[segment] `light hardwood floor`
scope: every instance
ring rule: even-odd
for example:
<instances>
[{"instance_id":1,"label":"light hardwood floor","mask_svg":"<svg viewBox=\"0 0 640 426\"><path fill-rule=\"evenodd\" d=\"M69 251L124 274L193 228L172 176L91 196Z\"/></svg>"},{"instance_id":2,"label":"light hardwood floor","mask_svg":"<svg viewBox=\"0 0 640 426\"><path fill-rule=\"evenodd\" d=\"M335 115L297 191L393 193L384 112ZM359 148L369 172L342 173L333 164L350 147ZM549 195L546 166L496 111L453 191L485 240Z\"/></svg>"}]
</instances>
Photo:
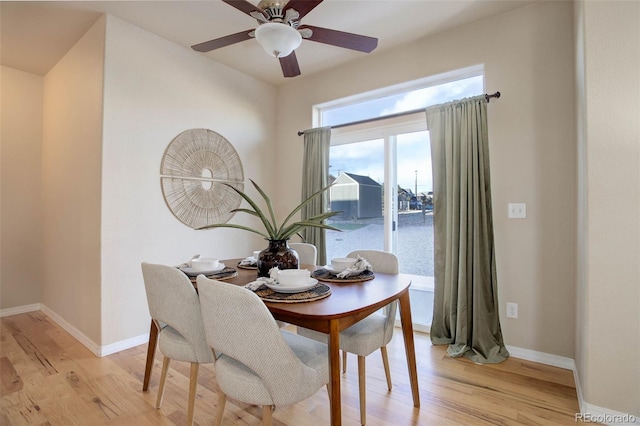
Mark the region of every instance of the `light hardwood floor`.
<instances>
[{"instance_id":1,"label":"light hardwood floor","mask_svg":"<svg viewBox=\"0 0 640 426\"><path fill-rule=\"evenodd\" d=\"M141 392L146 352L146 344L99 359L40 311L2 318L0 339L1 401L0 423L4 426L29 424L48 425L179 425L185 424L189 373L189 364L174 361L170 369L162 409L154 409L161 362L159 350L148 393ZM413 408L407 372L402 333L396 332L388 349L393 385L392 392L387 389L379 351L367 357L367 419L369 425L529 425L574 424L574 413L579 411L575 387L571 371L513 358L496 365L477 365L465 359L453 359L447 356L445 347L431 346L428 335L415 333L421 408ZM316 395L296 405L277 408L273 414L273 426L329 425L328 392L323 388ZM200 368L195 414L195 425L214 425L217 406L215 374L211 364ZM357 361L354 355L348 357L348 370L342 381L343 425L359 425ZM228 400L224 420L224 425L260 425L260 408Z\"/></svg>"}]
</instances>

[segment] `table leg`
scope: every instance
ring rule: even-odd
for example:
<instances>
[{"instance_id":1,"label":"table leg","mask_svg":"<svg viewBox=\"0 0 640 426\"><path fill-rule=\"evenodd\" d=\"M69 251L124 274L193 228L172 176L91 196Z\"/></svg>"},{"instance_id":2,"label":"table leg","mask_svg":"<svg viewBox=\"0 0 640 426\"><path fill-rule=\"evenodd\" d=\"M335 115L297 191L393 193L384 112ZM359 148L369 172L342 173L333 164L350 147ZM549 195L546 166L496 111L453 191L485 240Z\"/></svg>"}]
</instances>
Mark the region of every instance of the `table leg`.
<instances>
[{"instance_id":1,"label":"table leg","mask_svg":"<svg viewBox=\"0 0 640 426\"><path fill-rule=\"evenodd\" d=\"M148 388L156 350L157 343L157 339L159 332L156 322L152 320L151 322L147 355L143 382L143 386L142 390L146 392Z\"/></svg>"},{"instance_id":2,"label":"table leg","mask_svg":"<svg viewBox=\"0 0 640 426\"><path fill-rule=\"evenodd\" d=\"M329 326L330 330L328 342L329 362L329 366L330 412L331 426L341 426L341 403L340 380L339 337L339 325L337 320L331 320Z\"/></svg>"},{"instance_id":3,"label":"table leg","mask_svg":"<svg viewBox=\"0 0 640 426\"><path fill-rule=\"evenodd\" d=\"M400 309L400 314L406 354L408 366L408 370L410 381L414 405L414 407L420 407L420 403L418 383L413 331L410 304L409 292L407 289L399 299Z\"/></svg>"}]
</instances>

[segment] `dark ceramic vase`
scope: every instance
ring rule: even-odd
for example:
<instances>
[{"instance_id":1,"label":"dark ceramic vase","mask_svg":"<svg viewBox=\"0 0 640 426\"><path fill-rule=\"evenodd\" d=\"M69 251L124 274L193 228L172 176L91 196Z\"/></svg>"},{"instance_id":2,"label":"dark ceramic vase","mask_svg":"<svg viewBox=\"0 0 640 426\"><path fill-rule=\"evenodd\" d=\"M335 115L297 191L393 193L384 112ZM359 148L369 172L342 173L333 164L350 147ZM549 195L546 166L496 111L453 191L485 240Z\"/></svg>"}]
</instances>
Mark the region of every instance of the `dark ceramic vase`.
<instances>
[{"instance_id":1,"label":"dark ceramic vase","mask_svg":"<svg viewBox=\"0 0 640 426\"><path fill-rule=\"evenodd\" d=\"M269 244L267 248L261 251L258 257L257 264L259 277L268 277L271 269L276 266L280 269L299 269L299 258L297 252L288 246L288 240L268 240Z\"/></svg>"}]
</instances>

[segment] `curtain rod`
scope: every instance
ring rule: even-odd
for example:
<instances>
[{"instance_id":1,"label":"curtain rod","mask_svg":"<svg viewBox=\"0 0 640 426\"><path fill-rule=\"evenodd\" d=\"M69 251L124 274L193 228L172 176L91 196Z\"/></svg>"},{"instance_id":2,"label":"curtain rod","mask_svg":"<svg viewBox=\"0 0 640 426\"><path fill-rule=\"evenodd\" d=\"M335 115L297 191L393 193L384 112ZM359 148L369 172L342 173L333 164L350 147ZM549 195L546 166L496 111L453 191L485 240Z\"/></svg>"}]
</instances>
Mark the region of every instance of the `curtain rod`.
<instances>
[{"instance_id":1,"label":"curtain rod","mask_svg":"<svg viewBox=\"0 0 640 426\"><path fill-rule=\"evenodd\" d=\"M400 117L417 113L423 112L428 108L426 107L421 108L403 112L382 116L345 123L340 124L330 127L333 129L359 124L363 124L380 120L393 118ZM492 94L485 94L484 96L488 104L491 98L500 98L501 94L499 91ZM298 131L298 136L302 135L306 132L302 131Z\"/></svg>"}]
</instances>

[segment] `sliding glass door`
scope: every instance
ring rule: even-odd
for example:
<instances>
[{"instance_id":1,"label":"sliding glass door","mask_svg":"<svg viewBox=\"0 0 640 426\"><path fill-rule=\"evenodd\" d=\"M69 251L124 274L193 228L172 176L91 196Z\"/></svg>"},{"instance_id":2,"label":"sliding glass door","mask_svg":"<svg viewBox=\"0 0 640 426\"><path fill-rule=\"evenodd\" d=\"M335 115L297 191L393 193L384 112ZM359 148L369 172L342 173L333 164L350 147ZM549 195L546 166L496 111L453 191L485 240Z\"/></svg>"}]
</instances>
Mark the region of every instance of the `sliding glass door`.
<instances>
[{"instance_id":1,"label":"sliding glass door","mask_svg":"<svg viewBox=\"0 0 640 426\"><path fill-rule=\"evenodd\" d=\"M400 272L412 275L412 299L416 299L413 315L416 328L428 331L431 320L433 263L432 195L429 132L423 131L400 133L391 132L380 139L371 139L332 146L330 154L330 172L333 185L330 191L330 209L343 212L332 218L328 223L342 231L327 231L327 259L346 256L354 250L365 249L388 251L396 254L400 262Z\"/></svg>"},{"instance_id":2,"label":"sliding glass door","mask_svg":"<svg viewBox=\"0 0 640 426\"><path fill-rule=\"evenodd\" d=\"M433 201L430 145L424 109L429 106L484 93L482 65L468 68L389 88L317 106L318 119L316 125L332 126L330 161L330 180L333 184L330 194L330 209L343 212L331 219L330 224L343 232L327 231L327 259L344 256L356 249L383 250L397 254L400 262L400 272L412 276L411 296L414 327L418 330L428 331L431 321L433 301Z\"/></svg>"},{"instance_id":3,"label":"sliding glass door","mask_svg":"<svg viewBox=\"0 0 640 426\"><path fill-rule=\"evenodd\" d=\"M338 228L343 232L327 231L327 259L345 256L352 251L365 248L385 251L384 210L383 198L384 192L384 139L376 139L341 145L333 145L330 152L330 181L333 185L330 192L330 210L341 211L339 215L332 218L329 223Z\"/></svg>"},{"instance_id":4,"label":"sliding glass door","mask_svg":"<svg viewBox=\"0 0 640 426\"><path fill-rule=\"evenodd\" d=\"M330 179L333 184L330 194L330 209L342 212L330 220L332 224L343 232L330 231L327 235L327 259L344 256L354 250L366 248L393 252L402 258L402 272L432 276L433 263L424 264L423 259L433 252L433 234L431 229L432 197L430 150L427 131L410 133L390 134L383 139L377 139L332 146L330 156Z\"/></svg>"}]
</instances>

